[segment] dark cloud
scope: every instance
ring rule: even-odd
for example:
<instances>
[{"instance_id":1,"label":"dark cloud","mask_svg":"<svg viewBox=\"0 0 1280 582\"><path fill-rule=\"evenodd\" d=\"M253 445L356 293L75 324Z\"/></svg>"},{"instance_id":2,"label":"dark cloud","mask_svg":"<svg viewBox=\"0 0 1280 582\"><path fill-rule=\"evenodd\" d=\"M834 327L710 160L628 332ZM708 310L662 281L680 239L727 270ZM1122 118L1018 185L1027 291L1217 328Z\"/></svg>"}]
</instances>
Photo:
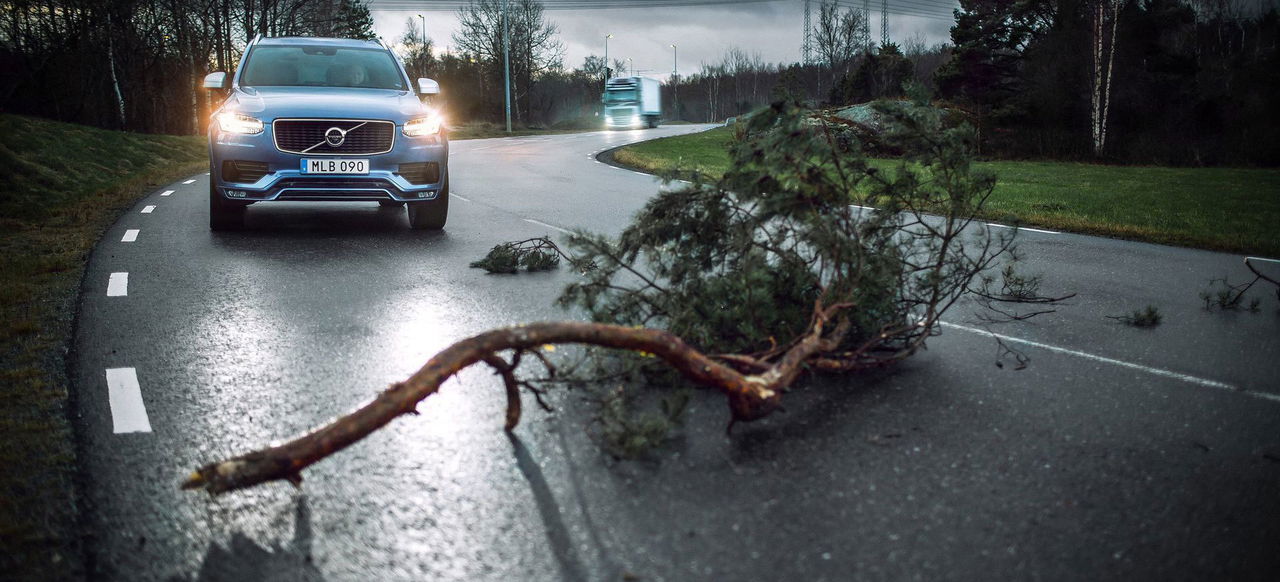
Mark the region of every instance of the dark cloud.
<instances>
[{"instance_id":1,"label":"dark cloud","mask_svg":"<svg viewBox=\"0 0 1280 582\"><path fill-rule=\"evenodd\" d=\"M774 2L749 2L727 5L674 7L643 9L547 10L546 16L560 28L560 39L565 47L565 67L579 67L587 55L603 56L605 34L615 35L609 42L609 58L614 59L632 58L636 69L655 77L664 77L672 71L673 44L677 45L680 74L698 73L702 65L719 63L728 49L735 46L749 53L758 53L766 63L791 63L800 60L803 32L803 3L798 0ZM889 14L891 40L900 43L917 33L929 44L944 42L949 36L950 21ZM456 15L448 12L425 12L428 34L439 48L451 49L451 36L457 28ZM406 17L417 21L416 12L380 10L374 3L375 24L379 34L392 42L404 33ZM871 29L874 37L879 37L880 18L873 5Z\"/></svg>"}]
</instances>

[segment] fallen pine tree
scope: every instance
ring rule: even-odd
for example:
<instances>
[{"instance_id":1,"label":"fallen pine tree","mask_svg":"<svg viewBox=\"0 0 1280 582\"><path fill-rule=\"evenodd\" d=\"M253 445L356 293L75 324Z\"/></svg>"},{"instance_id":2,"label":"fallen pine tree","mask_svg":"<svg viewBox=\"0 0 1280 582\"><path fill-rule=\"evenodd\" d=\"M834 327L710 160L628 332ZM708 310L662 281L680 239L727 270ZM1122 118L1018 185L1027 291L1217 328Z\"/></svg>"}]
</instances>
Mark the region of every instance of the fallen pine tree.
<instances>
[{"instance_id":1,"label":"fallen pine tree","mask_svg":"<svg viewBox=\"0 0 1280 582\"><path fill-rule=\"evenodd\" d=\"M297 484L304 468L354 443L402 415L416 414L417 406L461 370L479 364L491 367L502 379L507 395L506 429L513 430L521 416L521 391L530 391L541 404L543 388L522 376L521 366L532 362L556 373L546 347L572 343L648 355L694 383L718 390L726 397L732 423L760 419L779 407L783 396L804 372L846 373L891 364L916 353L937 330L942 315L979 282L992 280L983 274L1011 251L1012 233L993 231L974 221L994 186L994 177L969 168L976 136L969 126L943 128L939 111L920 100L878 105L894 124L885 137L907 154L890 169L871 161L792 104L780 103L751 117L738 132L730 151L734 162L723 178L710 183L695 176L689 186L657 194L616 240L582 233L571 237L569 259L583 274L558 300L562 306L586 311L592 322L545 322L488 331L458 342L438 353L411 377L390 387L366 405L292 441L203 466L186 478L183 487L217 494L283 478ZM478 265L497 273L554 267L560 248L538 239L498 246Z\"/></svg>"}]
</instances>

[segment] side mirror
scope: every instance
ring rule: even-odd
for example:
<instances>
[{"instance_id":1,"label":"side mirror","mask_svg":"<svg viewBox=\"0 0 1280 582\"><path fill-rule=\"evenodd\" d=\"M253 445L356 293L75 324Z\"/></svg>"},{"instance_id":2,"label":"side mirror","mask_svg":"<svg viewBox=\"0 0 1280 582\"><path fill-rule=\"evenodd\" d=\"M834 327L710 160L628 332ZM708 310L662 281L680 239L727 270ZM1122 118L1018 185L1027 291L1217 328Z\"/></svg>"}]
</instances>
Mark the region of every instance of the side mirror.
<instances>
[{"instance_id":1,"label":"side mirror","mask_svg":"<svg viewBox=\"0 0 1280 582\"><path fill-rule=\"evenodd\" d=\"M437 81L427 78L418 78L417 81L419 94L424 95L436 95L440 93L440 87Z\"/></svg>"},{"instance_id":2,"label":"side mirror","mask_svg":"<svg viewBox=\"0 0 1280 582\"><path fill-rule=\"evenodd\" d=\"M227 89L227 73L223 72L213 72L205 76L203 83L203 88L210 89Z\"/></svg>"}]
</instances>

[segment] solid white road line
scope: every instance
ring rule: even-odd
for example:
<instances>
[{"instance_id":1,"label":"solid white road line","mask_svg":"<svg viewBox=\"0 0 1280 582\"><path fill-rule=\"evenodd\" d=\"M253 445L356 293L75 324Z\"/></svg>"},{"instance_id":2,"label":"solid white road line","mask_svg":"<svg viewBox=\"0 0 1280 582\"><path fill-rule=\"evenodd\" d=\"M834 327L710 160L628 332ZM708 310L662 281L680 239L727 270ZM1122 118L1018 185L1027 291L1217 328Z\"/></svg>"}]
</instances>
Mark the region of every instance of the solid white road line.
<instances>
[{"instance_id":1,"label":"solid white road line","mask_svg":"<svg viewBox=\"0 0 1280 582\"><path fill-rule=\"evenodd\" d=\"M128 276L128 272L115 272L110 274L107 291L107 297L123 296L127 296Z\"/></svg>"},{"instance_id":2,"label":"solid white road line","mask_svg":"<svg viewBox=\"0 0 1280 582\"><path fill-rule=\"evenodd\" d=\"M161 196L169 196L173 194L175 192L172 190L167 190L163 192L162 191Z\"/></svg>"},{"instance_id":3,"label":"solid white road line","mask_svg":"<svg viewBox=\"0 0 1280 582\"><path fill-rule=\"evenodd\" d=\"M189 180L183 182L182 184L184 185L188 185L193 183L197 180L193 179L189 179Z\"/></svg>"},{"instance_id":4,"label":"solid white road line","mask_svg":"<svg viewBox=\"0 0 1280 582\"><path fill-rule=\"evenodd\" d=\"M154 205L148 205L144 207L144 208L141 212L141 213L148 214L152 213L155 210L156 206Z\"/></svg>"},{"instance_id":5,"label":"solid white road line","mask_svg":"<svg viewBox=\"0 0 1280 582\"><path fill-rule=\"evenodd\" d=\"M471 202L471 200L454 193L450 193L450 197L458 199L465 202Z\"/></svg>"},{"instance_id":6,"label":"solid white road line","mask_svg":"<svg viewBox=\"0 0 1280 582\"><path fill-rule=\"evenodd\" d=\"M995 223L987 223L989 226L1001 228L1006 228L1011 229L1016 228L1019 230L1028 231L1046 234L1061 234L1060 232L1038 229L1026 227L1016 227Z\"/></svg>"},{"instance_id":7,"label":"solid white road line","mask_svg":"<svg viewBox=\"0 0 1280 582\"><path fill-rule=\"evenodd\" d=\"M525 218L524 221L537 225L552 229L560 232L564 234L572 234L572 232L568 230L552 225L539 221L532 219Z\"/></svg>"},{"instance_id":8,"label":"solid white road line","mask_svg":"<svg viewBox=\"0 0 1280 582\"><path fill-rule=\"evenodd\" d=\"M1159 376L1175 379L1208 387L1242 394L1275 402L1280 402L1280 395L1262 392L1244 390L1231 384L1162 369L1124 361L1070 349L1000 334L981 329L945 322L940 322L942 326L974 333L988 335L1002 340L1026 345L1090 360L1128 368Z\"/></svg>"},{"instance_id":9,"label":"solid white road line","mask_svg":"<svg viewBox=\"0 0 1280 582\"><path fill-rule=\"evenodd\" d=\"M140 232L140 229L128 229L124 234L120 242L135 242Z\"/></svg>"},{"instance_id":10,"label":"solid white road line","mask_svg":"<svg viewBox=\"0 0 1280 582\"><path fill-rule=\"evenodd\" d=\"M1258 257L1247 257L1246 260L1259 261L1274 263L1280 263L1280 260Z\"/></svg>"},{"instance_id":11,"label":"solid white road line","mask_svg":"<svg viewBox=\"0 0 1280 582\"><path fill-rule=\"evenodd\" d=\"M152 432L134 367L106 369L107 386L114 433Z\"/></svg>"}]
</instances>

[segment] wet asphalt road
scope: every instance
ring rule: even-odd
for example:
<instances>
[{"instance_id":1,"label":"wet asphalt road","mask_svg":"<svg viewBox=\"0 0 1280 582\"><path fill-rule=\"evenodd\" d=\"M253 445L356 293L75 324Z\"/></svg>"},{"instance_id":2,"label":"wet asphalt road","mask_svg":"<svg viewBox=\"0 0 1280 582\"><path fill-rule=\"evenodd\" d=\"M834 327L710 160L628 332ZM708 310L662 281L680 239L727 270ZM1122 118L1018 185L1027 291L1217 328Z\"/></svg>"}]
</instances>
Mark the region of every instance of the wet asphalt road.
<instances>
[{"instance_id":1,"label":"wet asphalt road","mask_svg":"<svg viewBox=\"0 0 1280 582\"><path fill-rule=\"evenodd\" d=\"M614 234L657 188L655 179L596 163L592 153L624 142L699 129L679 126L660 130L455 142L450 163L454 200L444 233L410 232L403 212L359 204L253 206L244 233L207 231L207 176L165 187L142 201L107 233L91 257L80 300L72 370L84 482L84 520L94 580L548 580L941 580L1133 580L1276 579L1280 569L1280 309L1268 296L1260 314L1205 312L1197 295L1211 277L1246 278L1238 256L1070 235L1023 232L1027 269L1044 274L1044 291L1080 294L1057 313L997 329L1033 359L1028 370L994 367L997 346L991 338L951 326L922 354L886 373L812 382L788 398L787 412L725 434L723 399L696 393L681 436L649 461L615 462L587 435L591 409L575 397L558 396L559 414L545 415L526 401L526 419L510 439L501 429L505 401L500 382L484 370L468 370L422 407L421 417L405 418L306 472L301 491L281 482L215 499L176 489L181 478L195 466L298 434L365 401L453 341L499 325L566 317L550 304L572 272L493 277L466 266L496 243L581 227ZM105 370L133 368L151 432L116 433ZM1158 305L1167 322L1151 331L1128 328L1104 318L1148 305ZM129 272L126 296L107 296L111 273ZM955 325L971 327L969 307L948 316Z\"/></svg>"}]
</instances>

